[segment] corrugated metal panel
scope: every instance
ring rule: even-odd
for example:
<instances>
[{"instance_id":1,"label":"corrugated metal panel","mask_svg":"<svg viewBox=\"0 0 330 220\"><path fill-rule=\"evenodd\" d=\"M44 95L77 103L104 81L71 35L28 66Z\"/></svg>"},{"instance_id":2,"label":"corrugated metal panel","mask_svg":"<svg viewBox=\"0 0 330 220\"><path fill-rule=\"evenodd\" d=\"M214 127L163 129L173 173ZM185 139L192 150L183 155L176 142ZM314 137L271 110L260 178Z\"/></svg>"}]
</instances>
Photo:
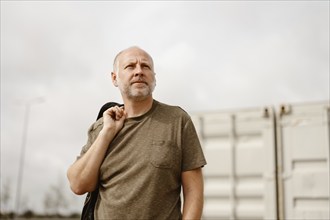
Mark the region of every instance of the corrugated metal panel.
<instances>
[{"instance_id":1,"label":"corrugated metal panel","mask_svg":"<svg viewBox=\"0 0 330 220\"><path fill-rule=\"evenodd\" d=\"M203 219L277 219L276 206L275 143L275 135L274 114L272 109L251 109L249 110L220 112L214 113L194 114L192 117L201 140L208 163L204 169L205 187L205 202L204 206Z\"/></svg>"},{"instance_id":2,"label":"corrugated metal panel","mask_svg":"<svg viewBox=\"0 0 330 220\"><path fill-rule=\"evenodd\" d=\"M281 202L283 202L281 214L283 219L329 219L329 131L329 104L322 103L320 104L315 104L288 106L283 106L279 116L278 131L278 140L280 152L279 158L283 168L283 172L279 173Z\"/></svg>"}]
</instances>

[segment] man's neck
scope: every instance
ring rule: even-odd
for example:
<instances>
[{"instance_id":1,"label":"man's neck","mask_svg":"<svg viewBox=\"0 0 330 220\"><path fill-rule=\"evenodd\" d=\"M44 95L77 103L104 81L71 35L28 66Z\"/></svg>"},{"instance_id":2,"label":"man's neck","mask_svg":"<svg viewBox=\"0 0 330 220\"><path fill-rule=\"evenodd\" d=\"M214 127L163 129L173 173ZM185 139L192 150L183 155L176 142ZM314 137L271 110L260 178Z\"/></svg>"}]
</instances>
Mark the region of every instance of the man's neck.
<instances>
[{"instance_id":1,"label":"man's neck","mask_svg":"<svg viewBox=\"0 0 330 220\"><path fill-rule=\"evenodd\" d=\"M149 111L152 107L153 102L153 98L151 97L145 100L141 101L128 100L124 100L124 104L126 113L127 113L127 117L130 118L137 117L142 115Z\"/></svg>"}]
</instances>

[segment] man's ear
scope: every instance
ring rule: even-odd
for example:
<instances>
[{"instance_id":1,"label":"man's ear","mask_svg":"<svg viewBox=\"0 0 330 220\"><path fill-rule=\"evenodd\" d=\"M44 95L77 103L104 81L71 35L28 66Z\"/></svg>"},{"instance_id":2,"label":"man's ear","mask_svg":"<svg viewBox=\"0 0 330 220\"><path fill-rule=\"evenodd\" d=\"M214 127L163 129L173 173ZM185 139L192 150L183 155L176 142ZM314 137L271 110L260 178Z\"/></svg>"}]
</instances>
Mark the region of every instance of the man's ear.
<instances>
[{"instance_id":1,"label":"man's ear","mask_svg":"<svg viewBox=\"0 0 330 220\"><path fill-rule=\"evenodd\" d=\"M111 75L112 81L115 87L118 87L117 78L117 74L115 72L111 72Z\"/></svg>"}]
</instances>

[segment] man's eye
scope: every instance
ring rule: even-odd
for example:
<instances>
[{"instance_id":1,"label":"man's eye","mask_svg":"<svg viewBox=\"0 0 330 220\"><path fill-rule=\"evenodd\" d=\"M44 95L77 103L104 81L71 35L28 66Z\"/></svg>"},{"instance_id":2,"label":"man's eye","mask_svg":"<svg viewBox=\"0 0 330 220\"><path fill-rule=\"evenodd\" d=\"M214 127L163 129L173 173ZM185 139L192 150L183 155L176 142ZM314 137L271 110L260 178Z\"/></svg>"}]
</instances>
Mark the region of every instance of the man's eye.
<instances>
[{"instance_id":1,"label":"man's eye","mask_svg":"<svg viewBox=\"0 0 330 220\"><path fill-rule=\"evenodd\" d=\"M142 68L150 69L150 66L146 65L142 65Z\"/></svg>"},{"instance_id":2,"label":"man's eye","mask_svg":"<svg viewBox=\"0 0 330 220\"><path fill-rule=\"evenodd\" d=\"M133 68L133 65L128 65L124 68L126 69L130 69Z\"/></svg>"}]
</instances>

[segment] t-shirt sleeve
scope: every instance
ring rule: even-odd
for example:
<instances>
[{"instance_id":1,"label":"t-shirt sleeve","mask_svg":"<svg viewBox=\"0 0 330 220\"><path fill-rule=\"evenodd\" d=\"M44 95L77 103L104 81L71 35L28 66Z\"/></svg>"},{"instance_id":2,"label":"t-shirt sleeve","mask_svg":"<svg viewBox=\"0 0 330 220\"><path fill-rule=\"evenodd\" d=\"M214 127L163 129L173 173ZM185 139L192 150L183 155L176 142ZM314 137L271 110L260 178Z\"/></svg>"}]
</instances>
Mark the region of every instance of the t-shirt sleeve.
<instances>
[{"instance_id":1,"label":"t-shirt sleeve","mask_svg":"<svg viewBox=\"0 0 330 220\"><path fill-rule=\"evenodd\" d=\"M190 117L189 116L187 120L183 129L182 136L182 171L186 171L191 170L202 167L206 165L206 161L196 130Z\"/></svg>"},{"instance_id":2,"label":"t-shirt sleeve","mask_svg":"<svg viewBox=\"0 0 330 220\"><path fill-rule=\"evenodd\" d=\"M80 154L77 158L78 159L82 157L88 150L94 142L96 139L99 133L103 126L103 118L100 118L100 119L93 123L88 130L88 135L87 142L82 148Z\"/></svg>"}]
</instances>

